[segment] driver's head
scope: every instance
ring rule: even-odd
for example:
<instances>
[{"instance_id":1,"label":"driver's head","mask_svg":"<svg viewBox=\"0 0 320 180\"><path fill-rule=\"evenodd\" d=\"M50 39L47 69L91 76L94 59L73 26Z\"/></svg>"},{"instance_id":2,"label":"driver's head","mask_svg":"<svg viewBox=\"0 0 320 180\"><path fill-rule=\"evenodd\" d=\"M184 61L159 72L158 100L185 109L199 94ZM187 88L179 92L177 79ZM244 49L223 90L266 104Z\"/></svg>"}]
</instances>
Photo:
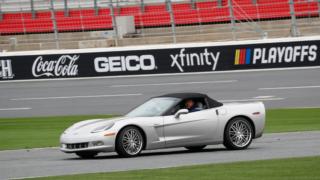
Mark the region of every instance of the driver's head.
<instances>
[{"instance_id":1,"label":"driver's head","mask_svg":"<svg viewBox=\"0 0 320 180\"><path fill-rule=\"evenodd\" d=\"M188 109L192 108L194 105L194 101L191 99L187 100L185 103L185 107Z\"/></svg>"}]
</instances>

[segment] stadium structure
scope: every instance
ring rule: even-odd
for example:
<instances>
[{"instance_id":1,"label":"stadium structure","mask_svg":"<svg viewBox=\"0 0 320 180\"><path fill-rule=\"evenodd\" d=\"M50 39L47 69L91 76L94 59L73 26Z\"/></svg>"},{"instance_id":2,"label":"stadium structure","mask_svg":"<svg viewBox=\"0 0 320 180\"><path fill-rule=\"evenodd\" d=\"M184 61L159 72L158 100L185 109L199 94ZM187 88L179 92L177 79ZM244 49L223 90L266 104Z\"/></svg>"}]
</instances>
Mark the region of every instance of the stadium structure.
<instances>
[{"instance_id":1,"label":"stadium structure","mask_svg":"<svg viewBox=\"0 0 320 180\"><path fill-rule=\"evenodd\" d=\"M59 49L70 49L141 45L170 43L203 42L269 38L316 35L320 35L320 0L170 0L95 0L91 1L79 0L0 0L0 50L5 51L13 51Z\"/></svg>"}]
</instances>

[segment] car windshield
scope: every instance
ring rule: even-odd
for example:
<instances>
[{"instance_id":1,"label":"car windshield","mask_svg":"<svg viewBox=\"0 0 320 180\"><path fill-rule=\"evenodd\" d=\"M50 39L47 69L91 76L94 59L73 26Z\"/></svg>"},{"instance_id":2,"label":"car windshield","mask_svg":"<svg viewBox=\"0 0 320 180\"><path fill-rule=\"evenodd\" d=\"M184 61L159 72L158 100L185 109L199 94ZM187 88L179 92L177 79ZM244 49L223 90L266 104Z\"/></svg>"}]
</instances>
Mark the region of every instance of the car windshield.
<instances>
[{"instance_id":1,"label":"car windshield","mask_svg":"<svg viewBox=\"0 0 320 180\"><path fill-rule=\"evenodd\" d=\"M141 105L137 107L128 113L126 116L131 117L146 117L159 116L163 114L175 105L181 100L177 98L167 97L159 97L157 98L153 98L149 100Z\"/></svg>"}]
</instances>

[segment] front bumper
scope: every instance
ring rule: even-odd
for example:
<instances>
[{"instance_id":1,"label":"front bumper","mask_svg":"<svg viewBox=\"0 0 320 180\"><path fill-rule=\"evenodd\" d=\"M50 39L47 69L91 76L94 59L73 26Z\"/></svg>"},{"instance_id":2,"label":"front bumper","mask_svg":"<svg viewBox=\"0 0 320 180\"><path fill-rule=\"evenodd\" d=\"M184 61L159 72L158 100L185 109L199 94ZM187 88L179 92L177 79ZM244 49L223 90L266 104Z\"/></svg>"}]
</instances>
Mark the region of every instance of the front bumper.
<instances>
[{"instance_id":1,"label":"front bumper","mask_svg":"<svg viewBox=\"0 0 320 180\"><path fill-rule=\"evenodd\" d=\"M81 135L69 133L65 134L62 134L60 138L60 150L66 153L71 153L85 151L109 152L111 152L115 151L115 140L116 136L106 136L105 137L103 133L94 133L85 135Z\"/></svg>"}]
</instances>

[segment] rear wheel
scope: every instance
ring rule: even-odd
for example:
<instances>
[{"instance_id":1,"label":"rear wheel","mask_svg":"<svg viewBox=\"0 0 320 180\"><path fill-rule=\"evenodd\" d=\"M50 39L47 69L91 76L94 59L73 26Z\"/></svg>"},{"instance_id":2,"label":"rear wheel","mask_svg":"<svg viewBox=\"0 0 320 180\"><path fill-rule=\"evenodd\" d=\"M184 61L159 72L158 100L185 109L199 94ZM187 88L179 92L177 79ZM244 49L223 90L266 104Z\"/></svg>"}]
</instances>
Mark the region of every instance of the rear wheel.
<instances>
[{"instance_id":1,"label":"rear wheel","mask_svg":"<svg viewBox=\"0 0 320 180\"><path fill-rule=\"evenodd\" d=\"M80 157L81 158L87 159L94 158L98 153L99 152L84 151L82 152L76 152L76 155Z\"/></svg>"},{"instance_id":2,"label":"rear wheel","mask_svg":"<svg viewBox=\"0 0 320 180\"><path fill-rule=\"evenodd\" d=\"M228 123L224 133L224 146L229 149L236 150L246 149L251 143L252 142L253 132L253 128L248 120L244 118L240 117L232 119L229 123Z\"/></svg>"},{"instance_id":3,"label":"rear wheel","mask_svg":"<svg viewBox=\"0 0 320 180\"><path fill-rule=\"evenodd\" d=\"M192 146L184 147L187 149L191 151L199 151L205 148L206 146L207 145L203 145L201 146Z\"/></svg>"},{"instance_id":4,"label":"rear wheel","mask_svg":"<svg viewBox=\"0 0 320 180\"><path fill-rule=\"evenodd\" d=\"M141 131L136 127L132 126L128 126L121 131L116 141L116 150L119 155L125 157L132 157L137 155L141 152L144 145L144 140Z\"/></svg>"}]
</instances>

